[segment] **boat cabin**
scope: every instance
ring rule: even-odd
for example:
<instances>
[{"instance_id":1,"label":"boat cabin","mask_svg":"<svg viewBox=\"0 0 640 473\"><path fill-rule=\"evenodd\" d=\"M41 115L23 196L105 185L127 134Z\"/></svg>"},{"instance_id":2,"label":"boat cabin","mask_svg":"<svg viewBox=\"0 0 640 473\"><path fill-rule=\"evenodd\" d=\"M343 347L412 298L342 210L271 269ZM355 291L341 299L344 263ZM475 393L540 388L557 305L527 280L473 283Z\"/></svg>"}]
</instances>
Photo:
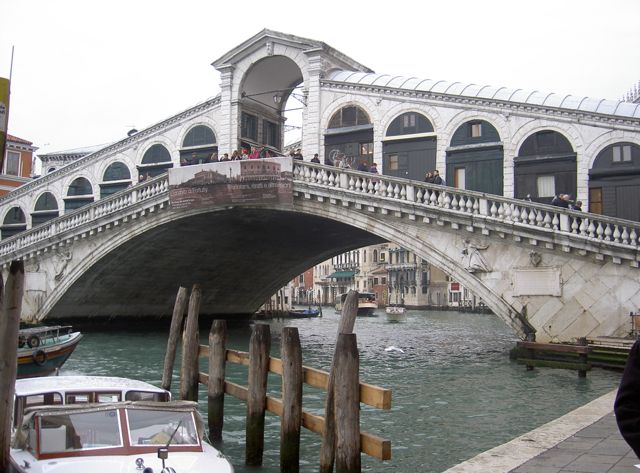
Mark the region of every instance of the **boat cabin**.
<instances>
[{"instance_id":1,"label":"boat cabin","mask_svg":"<svg viewBox=\"0 0 640 473\"><path fill-rule=\"evenodd\" d=\"M110 403L124 401L147 401L166 402L171 400L170 392L145 382L126 378L99 376L53 376L47 377L18 379L15 384L13 427L17 428L22 423L24 414L28 408L39 406L53 406L100 403Z\"/></svg>"},{"instance_id":2,"label":"boat cabin","mask_svg":"<svg viewBox=\"0 0 640 473\"><path fill-rule=\"evenodd\" d=\"M171 447L171 452L202 452L201 440L203 431L203 422L197 410L197 403L186 401L158 402L148 402L136 401L83 406L78 404L37 407L27 409L21 426L14 441L14 448L38 460L83 456L126 455L136 455L146 453L157 453L160 446Z\"/></svg>"}]
</instances>

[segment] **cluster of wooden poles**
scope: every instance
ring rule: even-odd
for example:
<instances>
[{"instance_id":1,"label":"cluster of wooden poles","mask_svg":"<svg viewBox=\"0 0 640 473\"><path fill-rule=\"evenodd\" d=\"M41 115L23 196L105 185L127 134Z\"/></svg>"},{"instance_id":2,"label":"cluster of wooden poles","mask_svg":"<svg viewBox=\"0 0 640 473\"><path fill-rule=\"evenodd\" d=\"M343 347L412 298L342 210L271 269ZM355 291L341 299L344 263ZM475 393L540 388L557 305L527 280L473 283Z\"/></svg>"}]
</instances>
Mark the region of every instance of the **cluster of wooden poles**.
<instances>
[{"instance_id":1,"label":"cluster of wooden poles","mask_svg":"<svg viewBox=\"0 0 640 473\"><path fill-rule=\"evenodd\" d=\"M209 346L199 344L198 320L201 292L199 285L194 285L190 294L186 321L181 331L187 302L187 289L179 288L174 309L164 366L162 388L170 389L174 362L179 338L182 332L182 358L180 374L180 398L197 401L199 384L207 385L208 392L208 417L209 437L216 445L222 441L225 393L247 402L245 464L254 466L261 465L263 456L265 416L266 411L281 417L280 456L280 472L295 473L299 471L299 453L301 426L323 435L320 457L320 473L333 472L334 463L336 473L359 473L361 469L361 452L382 460L391 459L391 442L360 430L360 402L382 409L391 408L391 390L361 383L359 379L359 359L356 337L353 331L357 310L358 292L349 292L343 308L332 365L329 373L303 366L301 346L297 328L287 327L283 329L281 340L282 360L270 356L271 340L269 325L254 324L248 353L226 348L226 323L221 320L214 320L209 335ZM324 418L305 411L302 407L303 387L304 383L327 391ZM225 380L226 362L248 365L247 387ZM267 396L267 380L269 372L282 375L282 399ZM208 357L208 374L199 371L199 357Z\"/></svg>"}]
</instances>

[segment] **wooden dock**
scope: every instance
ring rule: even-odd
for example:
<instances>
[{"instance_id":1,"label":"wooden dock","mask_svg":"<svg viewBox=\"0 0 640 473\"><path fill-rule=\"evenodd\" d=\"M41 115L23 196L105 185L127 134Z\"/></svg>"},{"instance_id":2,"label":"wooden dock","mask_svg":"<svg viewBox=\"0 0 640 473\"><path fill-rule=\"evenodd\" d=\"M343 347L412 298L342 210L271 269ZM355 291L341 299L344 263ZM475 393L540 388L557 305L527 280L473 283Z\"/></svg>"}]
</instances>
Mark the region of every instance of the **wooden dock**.
<instances>
[{"instance_id":1,"label":"wooden dock","mask_svg":"<svg viewBox=\"0 0 640 473\"><path fill-rule=\"evenodd\" d=\"M624 369L630 349L636 340L631 338L607 337L599 337L595 338L583 338L572 344L568 343L542 343L527 341L518 342L510 354L518 363L523 364L529 369L536 367L544 367L577 370L581 378L594 367L609 369Z\"/></svg>"}]
</instances>

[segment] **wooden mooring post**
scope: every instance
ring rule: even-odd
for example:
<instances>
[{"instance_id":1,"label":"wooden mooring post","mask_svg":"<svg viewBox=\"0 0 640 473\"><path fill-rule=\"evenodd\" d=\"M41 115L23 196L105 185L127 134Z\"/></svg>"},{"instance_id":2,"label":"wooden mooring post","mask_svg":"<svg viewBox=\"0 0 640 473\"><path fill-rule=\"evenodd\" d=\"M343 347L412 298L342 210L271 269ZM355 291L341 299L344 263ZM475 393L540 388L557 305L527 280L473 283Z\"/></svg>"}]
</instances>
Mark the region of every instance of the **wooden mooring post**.
<instances>
[{"instance_id":1,"label":"wooden mooring post","mask_svg":"<svg viewBox=\"0 0 640 473\"><path fill-rule=\"evenodd\" d=\"M299 473L300 441L302 418L303 376L302 353L298 329L294 327L285 327L282 332L281 346L282 360L282 401L283 407L282 411L280 445L280 473Z\"/></svg>"},{"instance_id":2,"label":"wooden mooring post","mask_svg":"<svg viewBox=\"0 0 640 473\"><path fill-rule=\"evenodd\" d=\"M264 445L264 423L266 407L266 393L269 368L269 356L271 345L270 327L265 324L256 324L253 328L253 332L250 340L249 357L248 391L246 424L246 450L245 461L247 465L254 466L262 465Z\"/></svg>"},{"instance_id":3,"label":"wooden mooring post","mask_svg":"<svg viewBox=\"0 0 640 473\"><path fill-rule=\"evenodd\" d=\"M335 423L335 394L334 390L335 382L335 365L338 354L338 343L334 350L334 355L328 381L327 394L325 404L325 422L320 454L320 473L332 473L335 457L336 440ZM347 295L342 310L337 336L339 339L340 334L352 334L356 319L358 306L358 292L351 290Z\"/></svg>"},{"instance_id":4,"label":"wooden mooring post","mask_svg":"<svg viewBox=\"0 0 640 473\"><path fill-rule=\"evenodd\" d=\"M226 365L226 344L227 334L226 323L221 320L215 320L212 325L209 335L209 364L208 387L208 415L209 437L215 445L219 445L222 440L222 434L224 415L224 389Z\"/></svg>"},{"instance_id":5,"label":"wooden mooring post","mask_svg":"<svg viewBox=\"0 0 640 473\"><path fill-rule=\"evenodd\" d=\"M21 309L24 290L24 262L20 261L11 261L6 287L3 291L3 282L0 274L0 305L1 309L0 316L0 358L0 472L9 472L10 460L11 426L13 407L13 398L15 390L15 382L17 375L17 358L19 326L21 314Z\"/></svg>"},{"instance_id":6,"label":"wooden mooring post","mask_svg":"<svg viewBox=\"0 0 640 473\"><path fill-rule=\"evenodd\" d=\"M357 473L361 471L359 415L360 406L359 385L359 359L356 338L355 334L340 333L336 347L335 378L335 395L334 399L335 409L336 440L335 459L336 473Z\"/></svg>"},{"instance_id":7,"label":"wooden mooring post","mask_svg":"<svg viewBox=\"0 0 640 473\"><path fill-rule=\"evenodd\" d=\"M182 327L187 300L187 289L184 287L180 287L177 294L173 312L167 349L165 356L163 373L161 385L162 389L170 390L172 381L172 375L175 361L175 357Z\"/></svg>"},{"instance_id":8,"label":"wooden mooring post","mask_svg":"<svg viewBox=\"0 0 640 473\"><path fill-rule=\"evenodd\" d=\"M265 416L266 411L281 417L281 437L280 472L297 473L299 469L299 446L301 427L324 436L327 431L325 418L304 410L302 404L302 383L331 392L331 402L327 402L335 428L330 429L334 433L333 448L338 473L359 473L361 452L384 461L391 458L391 442L367 432L359 431L359 411L361 402L376 408L391 409L391 390L361 383L358 377L358 357L355 335L346 338L337 346L331 373L302 365L302 352L297 328L284 328L282 336L282 360L269 356L271 342L270 327L265 324L255 324L248 353L226 348L226 322L218 320L212 324L208 345L199 346L199 356L209 357L209 373L197 373L197 380L208 387L209 430L212 441L218 443L222 441L224 401L223 392L247 403L246 444L246 464L259 466L263 460ZM338 334L352 332L357 310L357 293L353 291L353 296L346 299ZM248 366L247 387L224 379L226 362ZM269 372L282 376L282 399L267 395L267 382ZM194 340L193 333L195 303L190 302L188 319L185 328L184 340ZM192 362L182 365L181 381L191 379ZM351 312L354 319L344 317ZM330 378L336 388L330 388ZM183 350L190 350L184 343Z\"/></svg>"},{"instance_id":9,"label":"wooden mooring post","mask_svg":"<svg viewBox=\"0 0 640 473\"><path fill-rule=\"evenodd\" d=\"M181 372L180 399L187 400L198 401L199 366L198 362L199 350L198 316L201 298L201 290L199 284L194 284L190 295L187 319L183 335L183 342Z\"/></svg>"}]
</instances>

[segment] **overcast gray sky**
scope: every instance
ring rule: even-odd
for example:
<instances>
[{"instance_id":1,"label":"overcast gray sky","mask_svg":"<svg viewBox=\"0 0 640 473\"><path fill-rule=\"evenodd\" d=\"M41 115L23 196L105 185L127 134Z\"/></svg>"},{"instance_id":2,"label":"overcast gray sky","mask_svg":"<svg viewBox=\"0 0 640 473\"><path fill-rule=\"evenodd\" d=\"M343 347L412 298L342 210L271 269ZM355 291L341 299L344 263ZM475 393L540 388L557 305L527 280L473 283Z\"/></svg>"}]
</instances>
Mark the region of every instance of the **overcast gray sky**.
<instances>
[{"instance_id":1,"label":"overcast gray sky","mask_svg":"<svg viewBox=\"0 0 640 473\"><path fill-rule=\"evenodd\" d=\"M377 72L423 78L519 88L618 100L640 80L640 0L540 0L534 1L478 0L379 2L334 0L269 2L249 0L234 2L190 0L112 0L103 2L80 0L0 0L0 76L9 77L12 45L15 49L8 133L32 141L43 153L112 142L124 138L131 127L142 129L219 93L219 75L210 62L265 28L322 41Z\"/></svg>"}]
</instances>

